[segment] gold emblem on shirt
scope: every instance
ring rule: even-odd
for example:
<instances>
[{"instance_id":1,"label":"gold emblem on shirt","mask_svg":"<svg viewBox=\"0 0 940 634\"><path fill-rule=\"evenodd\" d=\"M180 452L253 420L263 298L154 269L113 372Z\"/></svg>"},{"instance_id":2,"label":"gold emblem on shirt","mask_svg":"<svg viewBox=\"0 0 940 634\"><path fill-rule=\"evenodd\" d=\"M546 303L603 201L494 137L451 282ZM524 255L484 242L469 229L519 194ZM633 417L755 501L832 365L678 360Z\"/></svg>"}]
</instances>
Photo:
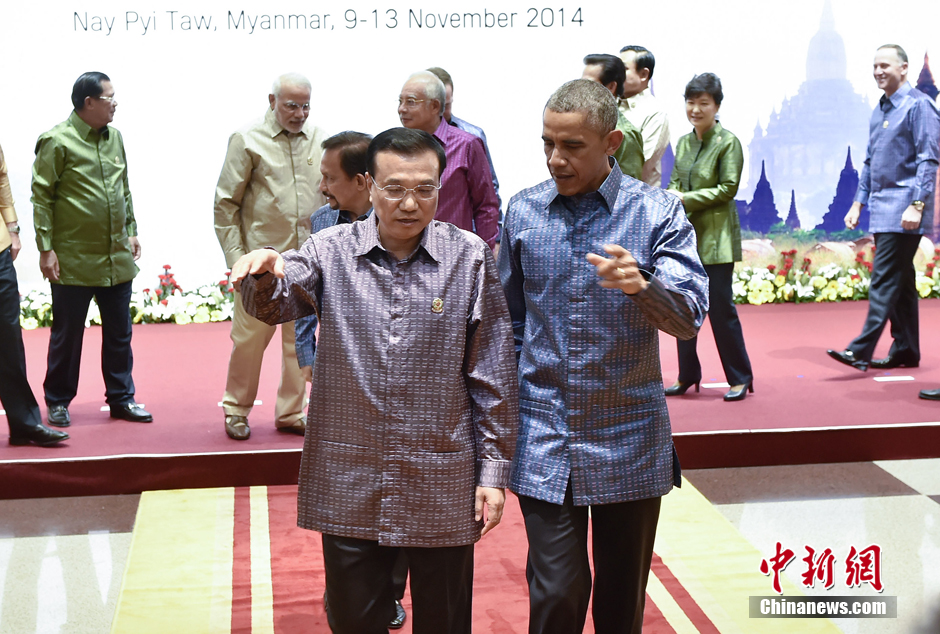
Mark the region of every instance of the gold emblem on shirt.
<instances>
[{"instance_id":1,"label":"gold emblem on shirt","mask_svg":"<svg viewBox=\"0 0 940 634\"><path fill-rule=\"evenodd\" d=\"M434 313L439 314L443 312L443 300L440 298L435 298L432 302L431 307L431 311Z\"/></svg>"},{"instance_id":2,"label":"gold emblem on shirt","mask_svg":"<svg viewBox=\"0 0 940 634\"><path fill-rule=\"evenodd\" d=\"M889 121L885 120L883 123L883 128L886 129L889 127Z\"/></svg>"},{"instance_id":3,"label":"gold emblem on shirt","mask_svg":"<svg viewBox=\"0 0 940 634\"><path fill-rule=\"evenodd\" d=\"M119 155L115 157L114 161L116 165L120 165L122 164L122 160L120 155Z\"/></svg>"},{"instance_id":4,"label":"gold emblem on shirt","mask_svg":"<svg viewBox=\"0 0 940 634\"><path fill-rule=\"evenodd\" d=\"M308 157L307 160L308 165L311 165L311 167L314 163L314 158L312 157Z\"/></svg>"}]
</instances>

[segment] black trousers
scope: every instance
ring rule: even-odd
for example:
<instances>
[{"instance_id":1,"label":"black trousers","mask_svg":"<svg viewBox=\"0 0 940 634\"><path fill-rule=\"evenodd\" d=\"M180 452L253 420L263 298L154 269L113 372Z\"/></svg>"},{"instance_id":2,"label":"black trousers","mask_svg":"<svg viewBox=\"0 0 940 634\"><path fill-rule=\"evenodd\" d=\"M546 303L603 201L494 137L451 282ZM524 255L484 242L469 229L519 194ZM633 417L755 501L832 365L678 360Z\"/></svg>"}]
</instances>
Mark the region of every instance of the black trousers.
<instances>
[{"instance_id":1,"label":"black trousers","mask_svg":"<svg viewBox=\"0 0 940 634\"><path fill-rule=\"evenodd\" d=\"M11 436L25 431L29 428L41 425L41 413L27 380L25 351L20 323L20 299L16 274L13 264L11 248L9 247L0 252L0 402L4 408Z\"/></svg>"},{"instance_id":2,"label":"black trousers","mask_svg":"<svg viewBox=\"0 0 940 634\"><path fill-rule=\"evenodd\" d=\"M733 299L732 285L733 263L704 266L709 279L709 319L726 379L729 385L742 385L752 381L753 373L745 345L741 326ZM695 383L702 379L702 371L696 348L697 337L690 340L677 340L679 367L678 381L685 383Z\"/></svg>"},{"instance_id":3,"label":"black trousers","mask_svg":"<svg viewBox=\"0 0 940 634\"><path fill-rule=\"evenodd\" d=\"M861 334L852 341L847 348L859 359L870 361L878 341L889 319L891 323L891 334L894 340L889 354L899 354L920 361L919 338L918 296L916 286L916 273L912 263L922 236L915 234L879 233L874 235L876 247L869 293L869 309Z\"/></svg>"},{"instance_id":4,"label":"black trousers","mask_svg":"<svg viewBox=\"0 0 940 634\"><path fill-rule=\"evenodd\" d=\"M330 626L334 634L387 634L389 621L394 617L393 571L399 556L399 548L379 546L379 542L322 534ZM413 606L412 631L416 634L470 634L472 619L473 544L465 546L433 548L401 548L406 554L411 580L411 594Z\"/></svg>"},{"instance_id":5,"label":"black trousers","mask_svg":"<svg viewBox=\"0 0 940 634\"><path fill-rule=\"evenodd\" d=\"M593 620L596 634L639 634L642 630L645 596L661 502L659 497L629 502L577 507L573 505L570 484L563 504L559 505L519 495L529 544L526 576L528 581L530 600L529 634L580 634L583 630L592 589L592 580L588 557L588 507L592 525L592 557L594 565L593 594Z\"/></svg>"},{"instance_id":6,"label":"black trousers","mask_svg":"<svg viewBox=\"0 0 940 634\"><path fill-rule=\"evenodd\" d=\"M132 324L129 307L133 282L128 281L111 287L89 287L52 284L52 307L53 317L48 354L47 371L44 383L45 399L48 405L68 405L77 393L85 321L92 296L98 304L102 322L102 338L101 367L105 385L106 402L112 406L134 401L135 388L132 377L133 357L131 347Z\"/></svg>"}]
</instances>

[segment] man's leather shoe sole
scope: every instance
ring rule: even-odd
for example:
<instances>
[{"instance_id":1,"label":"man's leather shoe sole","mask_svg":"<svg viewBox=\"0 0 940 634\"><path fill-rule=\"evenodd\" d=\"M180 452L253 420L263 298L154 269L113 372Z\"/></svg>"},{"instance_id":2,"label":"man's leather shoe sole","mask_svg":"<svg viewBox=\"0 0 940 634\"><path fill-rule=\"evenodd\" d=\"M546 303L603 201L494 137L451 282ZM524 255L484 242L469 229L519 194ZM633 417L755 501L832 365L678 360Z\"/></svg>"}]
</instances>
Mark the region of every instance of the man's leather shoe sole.
<instances>
[{"instance_id":1,"label":"man's leather shoe sole","mask_svg":"<svg viewBox=\"0 0 940 634\"><path fill-rule=\"evenodd\" d=\"M42 425L38 425L17 436L11 435L9 441L10 445L19 446L27 445L32 443L38 446L46 447L55 445L65 440L69 439L69 435L65 432L54 430Z\"/></svg>"},{"instance_id":2,"label":"man's leather shoe sole","mask_svg":"<svg viewBox=\"0 0 940 634\"><path fill-rule=\"evenodd\" d=\"M921 390L919 393L919 398L927 400L940 401L940 389L935 389L933 390Z\"/></svg>"},{"instance_id":3,"label":"man's leather shoe sole","mask_svg":"<svg viewBox=\"0 0 940 634\"><path fill-rule=\"evenodd\" d=\"M66 427L70 426L70 415L66 406L62 405L58 405L54 406L48 406L47 417L48 424L57 427Z\"/></svg>"},{"instance_id":4,"label":"man's leather shoe sole","mask_svg":"<svg viewBox=\"0 0 940 634\"><path fill-rule=\"evenodd\" d=\"M844 364L864 372L868 371L869 362L864 360L856 359L853 352L847 350L839 352L831 349L826 351L830 357Z\"/></svg>"},{"instance_id":5,"label":"man's leather shoe sole","mask_svg":"<svg viewBox=\"0 0 940 634\"><path fill-rule=\"evenodd\" d=\"M919 367L919 361L903 357L890 355L885 358L871 361L870 367L874 369L884 370L896 368L900 367L913 368Z\"/></svg>"},{"instance_id":6,"label":"man's leather shoe sole","mask_svg":"<svg viewBox=\"0 0 940 634\"><path fill-rule=\"evenodd\" d=\"M125 421L148 423L153 421L152 415L134 402L118 405L112 405L110 408L110 417L116 419L127 420Z\"/></svg>"},{"instance_id":7,"label":"man's leather shoe sole","mask_svg":"<svg viewBox=\"0 0 940 634\"><path fill-rule=\"evenodd\" d=\"M250 428L248 424L247 417L238 415L225 415L225 429L228 436L235 440L247 440L250 436Z\"/></svg>"}]
</instances>

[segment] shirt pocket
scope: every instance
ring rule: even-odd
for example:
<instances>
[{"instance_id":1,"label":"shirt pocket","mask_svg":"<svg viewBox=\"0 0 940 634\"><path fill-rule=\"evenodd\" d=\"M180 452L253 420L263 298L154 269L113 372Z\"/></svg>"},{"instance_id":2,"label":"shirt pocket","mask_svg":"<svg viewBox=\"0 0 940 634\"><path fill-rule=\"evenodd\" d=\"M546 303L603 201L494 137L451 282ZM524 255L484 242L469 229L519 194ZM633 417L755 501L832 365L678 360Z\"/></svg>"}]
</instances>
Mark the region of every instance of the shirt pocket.
<instances>
[{"instance_id":1,"label":"shirt pocket","mask_svg":"<svg viewBox=\"0 0 940 634\"><path fill-rule=\"evenodd\" d=\"M373 529L376 525L381 501L380 474L377 451L366 447L322 440L306 466L310 469L314 488L322 498L316 505L317 509L331 525Z\"/></svg>"},{"instance_id":2,"label":"shirt pocket","mask_svg":"<svg viewBox=\"0 0 940 634\"><path fill-rule=\"evenodd\" d=\"M414 454L402 469L402 485L405 492L403 514L405 533L413 536L430 537L442 536L466 530L474 525L475 477L475 462L471 452L431 453Z\"/></svg>"}]
</instances>

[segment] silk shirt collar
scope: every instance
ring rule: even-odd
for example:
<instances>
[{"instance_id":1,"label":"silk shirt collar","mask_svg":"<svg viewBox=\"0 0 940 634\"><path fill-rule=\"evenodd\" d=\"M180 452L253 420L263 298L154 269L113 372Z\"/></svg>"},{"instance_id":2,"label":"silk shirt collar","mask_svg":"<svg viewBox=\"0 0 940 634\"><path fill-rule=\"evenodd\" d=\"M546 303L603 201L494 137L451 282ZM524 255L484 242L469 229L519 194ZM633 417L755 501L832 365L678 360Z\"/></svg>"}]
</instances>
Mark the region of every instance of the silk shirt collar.
<instances>
[{"instance_id":1,"label":"silk shirt collar","mask_svg":"<svg viewBox=\"0 0 940 634\"><path fill-rule=\"evenodd\" d=\"M100 130L96 130L90 126L81 118L77 112L73 110L69 117L69 122L78 132L81 137L85 140L89 140L92 134L96 133L106 138L109 136L104 133L108 131L107 126Z\"/></svg>"},{"instance_id":2,"label":"silk shirt collar","mask_svg":"<svg viewBox=\"0 0 940 634\"><path fill-rule=\"evenodd\" d=\"M272 138L276 137L282 133L287 134L291 134L277 122L274 110L269 107L265 113L264 122L264 126L266 130ZM301 130L298 134L309 137L309 126L311 125L308 118Z\"/></svg>"},{"instance_id":3,"label":"silk shirt collar","mask_svg":"<svg viewBox=\"0 0 940 634\"><path fill-rule=\"evenodd\" d=\"M899 108L904 99L908 95L912 88L909 82L905 82L897 91L889 97L882 95L880 102L882 109L886 101L890 101L893 108Z\"/></svg>"},{"instance_id":4,"label":"silk shirt collar","mask_svg":"<svg viewBox=\"0 0 940 634\"><path fill-rule=\"evenodd\" d=\"M647 88L633 96L628 98L621 99L621 104L625 106L629 110L635 109L638 102L645 99L649 93L648 94L649 88Z\"/></svg>"},{"instance_id":5,"label":"silk shirt collar","mask_svg":"<svg viewBox=\"0 0 940 634\"><path fill-rule=\"evenodd\" d=\"M378 217L375 213L368 218L357 224L361 230L358 248L353 252L358 256L364 256L376 249L388 252L380 243L377 226ZM417 252L422 250L437 263L441 263L444 247L438 226L438 221L432 220L423 232L421 239L415 252L408 259L414 256Z\"/></svg>"},{"instance_id":6,"label":"silk shirt collar","mask_svg":"<svg viewBox=\"0 0 940 634\"><path fill-rule=\"evenodd\" d=\"M575 210L579 201L588 196L596 194L600 196L606 204L607 212L611 213L616 201L623 175L619 165L613 157L608 157L608 161L612 169L598 190L579 196L563 196L558 193L555 185L552 182L552 187L555 191L553 195L549 196L545 206L546 208L556 200L573 211Z\"/></svg>"}]
</instances>

